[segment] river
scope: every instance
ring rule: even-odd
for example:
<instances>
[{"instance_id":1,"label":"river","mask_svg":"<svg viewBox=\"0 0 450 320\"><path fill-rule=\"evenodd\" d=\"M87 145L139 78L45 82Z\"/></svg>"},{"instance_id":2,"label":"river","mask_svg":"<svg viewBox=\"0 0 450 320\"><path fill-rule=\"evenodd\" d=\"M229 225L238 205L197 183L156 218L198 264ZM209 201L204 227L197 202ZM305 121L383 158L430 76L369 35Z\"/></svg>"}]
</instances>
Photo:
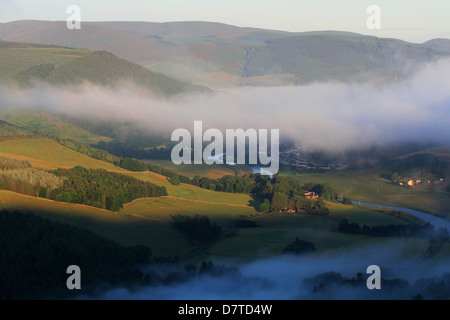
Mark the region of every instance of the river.
<instances>
[{"instance_id":1,"label":"river","mask_svg":"<svg viewBox=\"0 0 450 320\"><path fill-rule=\"evenodd\" d=\"M437 230L440 228L446 228L450 233L450 222L444 219L427 213L415 210L406 208L389 206L369 203L357 201L352 201L353 204L357 204L361 205L377 207L390 209L407 213L412 215L424 221L429 223L434 226Z\"/></svg>"}]
</instances>

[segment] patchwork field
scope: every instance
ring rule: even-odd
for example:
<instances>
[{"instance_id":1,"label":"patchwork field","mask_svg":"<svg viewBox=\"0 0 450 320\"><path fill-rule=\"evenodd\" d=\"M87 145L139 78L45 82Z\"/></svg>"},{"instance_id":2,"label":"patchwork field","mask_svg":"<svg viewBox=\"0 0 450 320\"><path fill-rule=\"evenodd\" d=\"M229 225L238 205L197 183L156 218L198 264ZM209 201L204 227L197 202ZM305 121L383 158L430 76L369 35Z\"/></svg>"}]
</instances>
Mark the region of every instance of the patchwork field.
<instances>
[{"instance_id":1,"label":"patchwork field","mask_svg":"<svg viewBox=\"0 0 450 320\"><path fill-rule=\"evenodd\" d=\"M117 213L82 205L63 203L18 194L7 191L0 191L0 209L15 209L23 211L32 211L46 218L86 228L125 245L141 244L149 246L155 254L162 256L175 256L182 257L199 248L190 245L188 237L174 229L171 224L178 215L206 215L225 230L229 228L231 221L242 216L255 221L262 227L251 229L241 229L235 234L216 241L207 248L202 249L203 253L195 258L231 259L235 261L247 261L280 254L285 247L297 237L314 243L317 249L316 254L349 249L371 244L389 245L394 240L381 238L341 234L337 229L339 222L345 218L352 222L371 225L405 224L416 220L411 216L393 212L332 203L327 204L331 211L328 216L316 216L296 214L278 214L260 215L252 206L253 200L249 195L216 192L185 184L173 186L166 177L150 172L130 172L102 161L96 160L67 148L48 138L24 138L0 141L0 154L18 159L29 160L34 167L45 169L56 168L67 168L79 165L88 168L100 168L124 174L165 187L169 193L167 197L138 199L126 205ZM377 171L354 172L353 171L322 174L309 174L294 176L300 183L313 182L326 182L352 199L380 203L386 203L407 206L421 205L426 206L427 202L420 201L420 197L425 197L426 191L412 190L393 185ZM422 239L399 239L398 243L404 246L405 257L425 252L428 242ZM227 168L219 167L210 168L205 166L193 169L189 166L184 173L214 176L219 176L227 172ZM410 198L410 203L402 202ZM166 167L173 169L167 162Z\"/></svg>"}]
</instances>

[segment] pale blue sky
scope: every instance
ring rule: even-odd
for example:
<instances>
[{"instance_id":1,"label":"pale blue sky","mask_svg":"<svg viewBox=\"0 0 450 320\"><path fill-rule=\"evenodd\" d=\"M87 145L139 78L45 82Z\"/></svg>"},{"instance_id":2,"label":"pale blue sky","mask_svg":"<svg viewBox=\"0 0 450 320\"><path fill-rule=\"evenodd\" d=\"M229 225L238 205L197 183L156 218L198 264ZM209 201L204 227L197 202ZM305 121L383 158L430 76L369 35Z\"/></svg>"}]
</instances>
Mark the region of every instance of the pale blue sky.
<instances>
[{"instance_id":1,"label":"pale blue sky","mask_svg":"<svg viewBox=\"0 0 450 320\"><path fill-rule=\"evenodd\" d=\"M314 0L188 0L89 0L0 0L0 22L29 19L48 20L67 20L66 8L70 5L79 5L82 11L82 20L89 21L150 21L154 22L177 21L216 21L241 26L247 26L298 32L316 30L338 30L355 32L383 37L393 37L415 42L420 42L439 37L450 38L450 0ZM378 5L381 9L381 30L369 30L366 26L367 15L366 10L369 5Z\"/></svg>"}]
</instances>

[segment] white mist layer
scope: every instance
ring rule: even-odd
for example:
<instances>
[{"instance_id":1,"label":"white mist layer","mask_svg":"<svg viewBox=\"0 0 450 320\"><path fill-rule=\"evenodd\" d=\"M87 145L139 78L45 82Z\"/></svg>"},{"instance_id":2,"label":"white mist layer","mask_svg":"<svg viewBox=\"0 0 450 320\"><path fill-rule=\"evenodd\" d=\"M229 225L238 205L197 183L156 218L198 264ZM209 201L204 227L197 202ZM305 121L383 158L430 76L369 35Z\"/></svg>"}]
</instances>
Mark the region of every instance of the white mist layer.
<instances>
[{"instance_id":1,"label":"white mist layer","mask_svg":"<svg viewBox=\"0 0 450 320\"><path fill-rule=\"evenodd\" d=\"M89 84L73 87L51 87L40 84L28 89L0 88L0 106L32 107L48 111L55 111L74 115L131 121L153 133L169 133L178 128L193 130L194 120L203 120L204 128L233 129L279 129L282 138L289 138L307 147L335 151L351 148L366 147L372 144L409 141L450 143L450 59L428 64L410 79L377 87L364 84L320 83L297 87L241 88L200 95L185 95L170 99L159 99L133 86L123 85L113 90Z\"/></svg>"}]
</instances>

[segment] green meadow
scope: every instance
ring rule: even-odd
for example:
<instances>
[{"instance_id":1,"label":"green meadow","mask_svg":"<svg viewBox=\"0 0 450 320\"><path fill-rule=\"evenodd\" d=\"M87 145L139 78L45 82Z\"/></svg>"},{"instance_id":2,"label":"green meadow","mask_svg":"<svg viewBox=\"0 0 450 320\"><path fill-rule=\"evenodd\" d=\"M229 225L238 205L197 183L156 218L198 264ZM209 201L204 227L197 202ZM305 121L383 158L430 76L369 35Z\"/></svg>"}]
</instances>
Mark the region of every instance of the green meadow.
<instances>
[{"instance_id":1,"label":"green meadow","mask_svg":"<svg viewBox=\"0 0 450 320\"><path fill-rule=\"evenodd\" d=\"M314 255L318 256L328 253L343 253L349 250L359 249L365 246L379 245L387 248L391 245L402 245L401 255L397 257L399 260L409 258L420 258L430 244L426 239L416 238L377 238L358 235L352 235L344 234L334 231L330 231L313 228L289 227L264 227L262 228L247 229L239 230L239 235L222 240L216 244L201 258L219 259L217 260L232 262L250 262L257 259L274 257L281 255L284 248L291 243L297 238L308 241L314 244L316 249Z\"/></svg>"},{"instance_id":2,"label":"green meadow","mask_svg":"<svg viewBox=\"0 0 450 320\"><path fill-rule=\"evenodd\" d=\"M417 219L406 214L368 209L352 205L345 205L327 202L330 212L328 216L322 216L302 214L274 213L266 215L249 217L261 227L248 229L240 229L237 234L221 241L213 246L206 255L215 258L247 261L279 255L286 246L297 238L311 242L316 246L316 254L343 251L367 245L382 244L388 245L394 243L404 245L403 255L408 256L424 252L429 244L426 239L406 238L377 238L360 235L341 234L338 230L338 225L343 219L347 219L351 222L371 226L392 224L397 225L418 221Z\"/></svg>"}]
</instances>

